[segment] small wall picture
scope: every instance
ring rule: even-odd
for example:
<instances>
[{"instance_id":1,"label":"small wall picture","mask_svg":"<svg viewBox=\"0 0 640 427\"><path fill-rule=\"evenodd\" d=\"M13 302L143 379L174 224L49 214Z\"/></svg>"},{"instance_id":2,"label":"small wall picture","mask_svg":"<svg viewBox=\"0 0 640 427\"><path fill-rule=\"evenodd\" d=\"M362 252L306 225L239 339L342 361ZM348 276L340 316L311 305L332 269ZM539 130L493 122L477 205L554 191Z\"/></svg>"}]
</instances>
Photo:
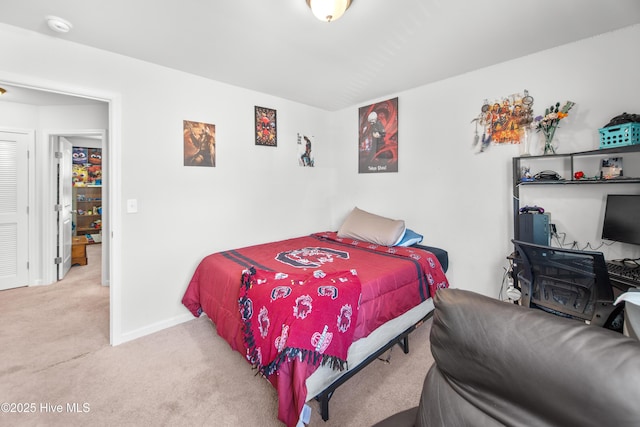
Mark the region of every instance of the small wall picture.
<instances>
[{"instance_id":1,"label":"small wall picture","mask_svg":"<svg viewBox=\"0 0 640 427\"><path fill-rule=\"evenodd\" d=\"M359 128L359 173L398 172L398 98L394 98L359 108L358 124Z\"/></svg>"},{"instance_id":2,"label":"small wall picture","mask_svg":"<svg viewBox=\"0 0 640 427\"><path fill-rule=\"evenodd\" d=\"M277 123L276 110L263 107L255 106L255 145L272 146L277 146Z\"/></svg>"},{"instance_id":3,"label":"small wall picture","mask_svg":"<svg viewBox=\"0 0 640 427\"><path fill-rule=\"evenodd\" d=\"M601 166L601 179L611 179L620 177L623 175L622 164L622 157L616 157L614 158L608 158L602 159Z\"/></svg>"},{"instance_id":4,"label":"small wall picture","mask_svg":"<svg viewBox=\"0 0 640 427\"><path fill-rule=\"evenodd\" d=\"M297 134L298 158L298 165L305 167L314 167L315 162L312 150L313 146L312 139L314 137L299 133Z\"/></svg>"},{"instance_id":5,"label":"small wall picture","mask_svg":"<svg viewBox=\"0 0 640 427\"><path fill-rule=\"evenodd\" d=\"M215 125L211 124L184 120L183 125L184 164L184 166L198 166L215 167L216 160L215 139Z\"/></svg>"}]
</instances>

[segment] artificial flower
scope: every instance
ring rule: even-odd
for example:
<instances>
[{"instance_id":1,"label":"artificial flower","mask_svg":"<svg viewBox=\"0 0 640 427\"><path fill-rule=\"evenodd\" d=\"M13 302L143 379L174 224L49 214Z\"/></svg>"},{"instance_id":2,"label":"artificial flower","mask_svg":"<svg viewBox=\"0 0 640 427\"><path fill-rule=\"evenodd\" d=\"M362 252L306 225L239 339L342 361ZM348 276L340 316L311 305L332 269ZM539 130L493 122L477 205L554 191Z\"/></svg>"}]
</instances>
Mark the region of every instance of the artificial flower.
<instances>
[{"instance_id":1,"label":"artificial flower","mask_svg":"<svg viewBox=\"0 0 640 427\"><path fill-rule=\"evenodd\" d=\"M545 115L536 117L534 121L536 130L543 133L545 137L545 141L544 154L552 153L555 154L555 149L551 143L555 134L557 128L560 121L568 116L568 111L576 104L571 101L567 101L560 109L560 103L558 102L545 110Z\"/></svg>"}]
</instances>

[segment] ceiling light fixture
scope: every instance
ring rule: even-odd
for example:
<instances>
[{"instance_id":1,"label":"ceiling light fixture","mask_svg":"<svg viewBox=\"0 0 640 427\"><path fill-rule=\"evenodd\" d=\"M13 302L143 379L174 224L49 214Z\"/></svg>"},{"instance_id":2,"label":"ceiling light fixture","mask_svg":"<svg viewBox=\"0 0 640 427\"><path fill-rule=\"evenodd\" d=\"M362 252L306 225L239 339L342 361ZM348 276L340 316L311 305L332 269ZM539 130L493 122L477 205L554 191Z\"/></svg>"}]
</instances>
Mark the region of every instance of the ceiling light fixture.
<instances>
[{"instance_id":1,"label":"ceiling light fixture","mask_svg":"<svg viewBox=\"0 0 640 427\"><path fill-rule=\"evenodd\" d=\"M334 21L340 18L350 6L352 0L306 0L307 4L310 8L313 14L321 21L330 22Z\"/></svg>"},{"instance_id":2,"label":"ceiling light fixture","mask_svg":"<svg viewBox=\"0 0 640 427\"><path fill-rule=\"evenodd\" d=\"M71 23L61 18L54 16L47 16L46 19L47 24L51 30L60 33L68 33L73 27Z\"/></svg>"},{"instance_id":3,"label":"ceiling light fixture","mask_svg":"<svg viewBox=\"0 0 640 427\"><path fill-rule=\"evenodd\" d=\"M5 94L6 93L6 89L5 89L1 87L0 88L0 96Z\"/></svg>"}]
</instances>

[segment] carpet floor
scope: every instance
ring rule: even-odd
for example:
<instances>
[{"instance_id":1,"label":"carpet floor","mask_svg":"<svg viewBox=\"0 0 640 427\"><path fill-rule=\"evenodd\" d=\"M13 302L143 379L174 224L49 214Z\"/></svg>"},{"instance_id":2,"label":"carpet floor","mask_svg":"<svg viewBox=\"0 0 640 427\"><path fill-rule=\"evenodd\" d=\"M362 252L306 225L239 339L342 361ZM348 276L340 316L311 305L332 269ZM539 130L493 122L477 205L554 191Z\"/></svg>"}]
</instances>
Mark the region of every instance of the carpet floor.
<instances>
[{"instance_id":1,"label":"carpet floor","mask_svg":"<svg viewBox=\"0 0 640 427\"><path fill-rule=\"evenodd\" d=\"M0 292L0 405L0 425L25 426L134 426L143 425L166 426L283 426L277 419L277 394L267 381L257 376L240 354L234 351L216 334L215 327L205 316L115 347L109 346L109 288L100 285L100 245L90 245L88 249L89 265L72 267L65 279L52 285L13 289ZM326 423L321 419L317 401L309 402L313 410L310 426L368 426L396 412L417 405L424 377L433 360L429 348L430 320L410 335L410 354L404 354L399 347L392 348L389 362L375 361L335 392L329 406L330 418Z\"/></svg>"}]
</instances>

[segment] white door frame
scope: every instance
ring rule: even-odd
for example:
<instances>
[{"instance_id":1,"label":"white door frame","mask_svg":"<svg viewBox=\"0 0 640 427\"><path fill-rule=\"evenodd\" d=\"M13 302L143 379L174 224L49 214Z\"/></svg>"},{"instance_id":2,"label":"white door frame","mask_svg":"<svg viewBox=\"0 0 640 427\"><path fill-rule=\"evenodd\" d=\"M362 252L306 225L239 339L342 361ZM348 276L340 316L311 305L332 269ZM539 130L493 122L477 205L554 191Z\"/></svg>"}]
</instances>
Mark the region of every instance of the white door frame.
<instances>
[{"instance_id":1,"label":"white door frame","mask_svg":"<svg viewBox=\"0 0 640 427\"><path fill-rule=\"evenodd\" d=\"M56 83L57 87L53 87L50 80L34 77L25 77L21 74L8 73L4 74L3 82L32 89L94 99L107 102L109 106L108 141L105 148L108 159L108 168L103 167L103 173L107 173L109 177L109 188L108 192L109 208L103 210L108 223L109 233L103 235L103 252L106 248L104 240L108 240L108 255L109 263L108 267L103 265L103 269L108 268L110 303L110 344L114 346L123 343L122 322L122 303L121 299L122 267L121 261L122 245L119 233L122 227L121 204L121 145L122 99L120 94L111 92L107 93L96 90L92 93L87 93L86 87L79 88L69 83ZM40 246L32 231L39 229L38 223L43 224L42 204L36 204L37 198L34 190L30 195L30 206L39 211L39 215L30 215L30 227L29 252L30 260L36 259L43 263L42 253L37 252L45 245ZM42 189L47 183L43 181L52 175L48 171L44 171L38 184ZM30 170L30 178L36 184L37 177L34 171ZM45 169L50 167L50 161L39 162ZM33 273L30 268L30 284L34 283ZM44 199L40 199L40 203L44 203Z\"/></svg>"}]
</instances>

